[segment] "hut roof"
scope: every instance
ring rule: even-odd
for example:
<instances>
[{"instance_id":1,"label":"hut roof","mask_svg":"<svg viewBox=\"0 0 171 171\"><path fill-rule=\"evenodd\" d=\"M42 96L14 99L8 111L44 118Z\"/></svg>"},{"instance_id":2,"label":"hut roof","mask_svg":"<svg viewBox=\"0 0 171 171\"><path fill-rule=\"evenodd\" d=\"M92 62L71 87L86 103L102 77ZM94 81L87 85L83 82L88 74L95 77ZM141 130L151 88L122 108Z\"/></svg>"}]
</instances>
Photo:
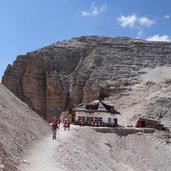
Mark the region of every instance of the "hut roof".
<instances>
[{"instance_id":1,"label":"hut roof","mask_svg":"<svg viewBox=\"0 0 171 171\"><path fill-rule=\"evenodd\" d=\"M92 102L87 104L81 104L77 106L74 110L75 111L90 112L107 112L113 114L120 114L120 112L116 111L113 106L108 105L103 102L99 100L96 100Z\"/></svg>"},{"instance_id":2,"label":"hut roof","mask_svg":"<svg viewBox=\"0 0 171 171\"><path fill-rule=\"evenodd\" d=\"M140 117L139 120L144 121L156 122L157 123L160 121L152 118L150 118Z\"/></svg>"}]
</instances>

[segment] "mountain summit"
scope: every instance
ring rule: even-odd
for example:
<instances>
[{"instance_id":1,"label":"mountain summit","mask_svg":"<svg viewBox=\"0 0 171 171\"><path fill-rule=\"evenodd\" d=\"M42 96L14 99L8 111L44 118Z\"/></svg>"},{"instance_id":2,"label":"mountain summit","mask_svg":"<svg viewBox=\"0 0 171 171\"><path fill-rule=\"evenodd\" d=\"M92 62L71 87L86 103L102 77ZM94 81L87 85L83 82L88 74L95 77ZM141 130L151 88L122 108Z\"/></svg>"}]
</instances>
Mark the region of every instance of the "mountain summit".
<instances>
[{"instance_id":1,"label":"mountain summit","mask_svg":"<svg viewBox=\"0 0 171 171\"><path fill-rule=\"evenodd\" d=\"M55 108L60 108L61 111L66 109L68 106L75 105L85 102L89 102L96 99L108 101L116 106L117 110L127 113L127 108L131 109L132 112L137 114L144 113L157 117L171 116L169 106L171 104L171 100L169 97L171 81L170 77L168 73L171 73L171 43L163 42L153 42L136 39L122 38L116 38L92 36L83 36L69 40L58 42L33 52L18 56L12 65L8 65L6 70L2 79L2 83L18 97L25 102L42 117L46 118L48 114L53 113ZM158 108L160 105L160 111Z\"/></svg>"}]
</instances>

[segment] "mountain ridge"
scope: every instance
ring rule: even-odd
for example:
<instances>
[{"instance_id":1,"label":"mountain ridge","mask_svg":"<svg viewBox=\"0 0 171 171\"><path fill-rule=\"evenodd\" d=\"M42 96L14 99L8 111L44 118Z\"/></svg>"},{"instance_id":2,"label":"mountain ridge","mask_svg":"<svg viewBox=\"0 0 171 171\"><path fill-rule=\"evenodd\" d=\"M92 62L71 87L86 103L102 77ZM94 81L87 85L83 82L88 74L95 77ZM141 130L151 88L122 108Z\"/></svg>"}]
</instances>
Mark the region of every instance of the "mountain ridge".
<instances>
[{"instance_id":1,"label":"mountain ridge","mask_svg":"<svg viewBox=\"0 0 171 171\"><path fill-rule=\"evenodd\" d=\"M115 97L113 103L117 105L116 97L127 92L131 91L132 87L141 83L140 77L147 72L142 69L152 69L163 66L170 67L171 65L171 43L165 42L151 42L139 39L121 38L116 38L93 36L83 36L55 43L33 52L29 52L28 54L17 57L13 64L8 66L2 79L2 83L18 97L24 101L42 117L46 118L48 114L53 113L55 107L65 110L72 105L76 105L83 102L89 102L96 99L107 99L111 97Z\"/></svg>"}]
</instances>

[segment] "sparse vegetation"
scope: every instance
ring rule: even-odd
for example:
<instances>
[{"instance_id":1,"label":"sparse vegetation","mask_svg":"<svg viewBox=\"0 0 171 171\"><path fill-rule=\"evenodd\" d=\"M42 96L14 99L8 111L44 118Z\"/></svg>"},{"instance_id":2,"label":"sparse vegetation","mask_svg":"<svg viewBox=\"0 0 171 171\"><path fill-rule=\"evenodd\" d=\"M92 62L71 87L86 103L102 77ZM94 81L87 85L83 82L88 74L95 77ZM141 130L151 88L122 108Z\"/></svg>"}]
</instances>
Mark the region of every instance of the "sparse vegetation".
<instances>
[{"instance_id":1,"label":"sparse vegetation","mask_svg":"<svg viewBox=\"0 0 171 171\"><path fill-rule=\"evenodd\" d=\"M164 82L165 84L170 85L171 85L171 79L165 79Z\"/></svg>"},{"instance_id":2,"label":"sparse vegetation","mask_svg":"<svg viewBox=\"0 0 171 171\"><path fill-rule=\"evenodd\" d=\"M148 81L144 84L147 85L155 85L155 82L151 81Z\"/></svg>"}]
</instances>

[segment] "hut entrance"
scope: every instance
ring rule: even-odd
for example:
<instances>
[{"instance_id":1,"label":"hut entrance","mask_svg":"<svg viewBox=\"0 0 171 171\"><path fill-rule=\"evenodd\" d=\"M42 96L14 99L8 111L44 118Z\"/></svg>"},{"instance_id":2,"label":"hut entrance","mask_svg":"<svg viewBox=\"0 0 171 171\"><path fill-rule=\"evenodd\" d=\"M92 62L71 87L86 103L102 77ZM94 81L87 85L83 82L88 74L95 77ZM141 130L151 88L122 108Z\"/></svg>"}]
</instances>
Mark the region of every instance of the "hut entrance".
<instances>
[{"instance_id":1,"label":"hut entrance","mask_svg":"<svg viewBox=\"0 0 171 171\"><path fill-rule=\"evenodd\" d=\"M145 127L145 121L141 121L141 127Z\"/></svg>"}]
</instances>

